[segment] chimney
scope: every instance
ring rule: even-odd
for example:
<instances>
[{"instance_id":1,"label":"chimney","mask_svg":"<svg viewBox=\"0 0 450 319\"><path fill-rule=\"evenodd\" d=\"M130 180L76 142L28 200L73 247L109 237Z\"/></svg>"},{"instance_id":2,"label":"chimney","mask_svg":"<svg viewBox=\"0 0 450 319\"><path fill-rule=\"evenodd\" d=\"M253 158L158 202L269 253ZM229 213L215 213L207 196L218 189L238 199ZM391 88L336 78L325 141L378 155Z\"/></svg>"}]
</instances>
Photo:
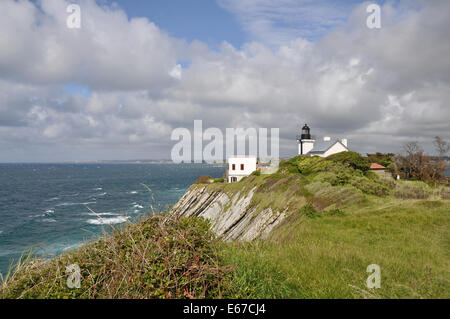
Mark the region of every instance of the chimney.
<instances>
[{"instance_id":1,"label":"chimney","mask_svg":"<svg viewBox=\"0 0 450 319\"><path fill-rule=\"evenodd\" d=\"M346 147L348 147L348 140L346 139L341 139L341 143Z\"/></svg>"}]
</instances>

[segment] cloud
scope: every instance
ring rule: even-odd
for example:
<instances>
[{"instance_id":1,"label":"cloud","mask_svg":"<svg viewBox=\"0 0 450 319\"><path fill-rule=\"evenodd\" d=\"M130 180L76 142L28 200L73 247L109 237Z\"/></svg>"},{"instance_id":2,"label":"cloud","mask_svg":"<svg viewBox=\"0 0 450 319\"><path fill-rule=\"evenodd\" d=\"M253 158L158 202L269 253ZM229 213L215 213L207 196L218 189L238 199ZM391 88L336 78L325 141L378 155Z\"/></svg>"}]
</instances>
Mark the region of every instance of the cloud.
<instances>
[{"instance_id":1,"label":"cloud","mask_svg":"<svg viewBox=\"0 0 450 319\"><path fill-rule=\"evenodd\" d=\"M384 151L398 151L402 142L418 139L430 151L430 141L436 134L450 139L448 128L450 109L447 103L450 97L450 45L444 39L450 23L445 14L450 8L448 1L386 3L382 8L382 30L371 30L366 27L365 3L355 6L348 12L339 6L323 9L331 2L283 1L275 7L268 2L258 2L261 7L246 1L220 3L230 9L250 13L245 27L252 39L238 49L226 42L214 50L198 40L190 43L171 37L146 18L130 19L117 7L88 0L81 1L82 29L68 29L65 25L67 2L48 0L38 2L5 0L0 2L0 10L6 13L0 24L0 161L48 161L113 158L168 158L174 142L169 139L172 129L180 127L192 128L194 119L202 119L204 128L211 127L280 127L281 156L294 155L297 147L295 137L300 127L307 121L315 134L348 137L351 148L361 152ZM260 22L281 19L289 12L293 12L292 17L307 16L300 24L294 23L280 29L277 23L270 22L267 28L258 28ZM321 37L314 40L296 31L305 27L319 31ZM190 61L181 67L180 61Z\"/></svg>"},{"instance_id":2,"label":"cloud","mask_svg":"<svg viewBox=\"0 0 450 319\"><path fill-rule=\"evenodd\" d=\"M282 0L278 1L264 0L247 1L235 0L219 0L218 3L224 8L237 16L245 31L254 39L260 42L277 46L300 37L311 40L319 38L335 27L345 24L352 7L355 5L355 1L295 0Z\"/></svg>"}]
</instances>

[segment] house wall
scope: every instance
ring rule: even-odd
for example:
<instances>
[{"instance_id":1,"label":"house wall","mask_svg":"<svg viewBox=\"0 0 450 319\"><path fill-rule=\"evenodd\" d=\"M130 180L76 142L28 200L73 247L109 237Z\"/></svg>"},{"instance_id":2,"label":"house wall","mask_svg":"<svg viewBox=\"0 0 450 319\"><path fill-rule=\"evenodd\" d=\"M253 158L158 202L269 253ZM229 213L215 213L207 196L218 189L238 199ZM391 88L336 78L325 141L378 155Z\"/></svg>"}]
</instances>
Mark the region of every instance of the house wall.
<instances>
[{"instance_id":1,"label":"house wall","mask_svg":"<svg viewBox=\"0 0 450 319\"><path fill-rule=\"evenodd\" d=\"M256 170L256 161L257 163L256 157L230 157L228 160L228 182L231 182L232 178L232 177L236 177L238 181L244 177L249 175ZM245 165L244 166L244 170L241 170L241 164ZM233 171L233 164L235 164L235 168Z\"/></svg>"}]
</instances>

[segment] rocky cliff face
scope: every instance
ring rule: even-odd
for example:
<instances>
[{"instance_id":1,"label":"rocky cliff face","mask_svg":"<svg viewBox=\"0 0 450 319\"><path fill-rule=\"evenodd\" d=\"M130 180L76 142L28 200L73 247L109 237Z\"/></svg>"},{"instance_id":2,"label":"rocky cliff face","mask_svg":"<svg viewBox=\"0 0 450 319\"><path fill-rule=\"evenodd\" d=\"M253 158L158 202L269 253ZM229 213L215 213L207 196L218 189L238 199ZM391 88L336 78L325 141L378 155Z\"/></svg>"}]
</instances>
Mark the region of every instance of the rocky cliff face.
<instances>
[{"instance_id":1,"label":"rocky cliff face","mask_svg":"<svg viewBox=\"0 0 450 319\"><path fill-rule=\"evenodd\" d=\"M259 211L251 205L253 197L256 187L247 192L241 191L231 195L217 189L211 188L206 185L193 185L172 209L172 213L186 217L195 216L200 216L211 220L212 230L221 238L226 241L237 240L248 241L259 238L264 239L276 225L277 225L287 216L287 208L283 211L273 211L271 207Z\"/></svg>"}]
</instances>

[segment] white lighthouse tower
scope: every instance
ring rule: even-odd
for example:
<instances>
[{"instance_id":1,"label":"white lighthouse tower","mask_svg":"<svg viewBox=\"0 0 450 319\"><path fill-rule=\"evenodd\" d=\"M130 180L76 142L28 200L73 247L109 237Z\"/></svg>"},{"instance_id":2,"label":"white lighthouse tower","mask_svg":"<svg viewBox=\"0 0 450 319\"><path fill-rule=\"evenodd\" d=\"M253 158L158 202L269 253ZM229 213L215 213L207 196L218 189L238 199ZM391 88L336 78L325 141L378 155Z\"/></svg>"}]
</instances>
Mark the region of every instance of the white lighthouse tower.
<instances>
[{"instance_id":1,"label":"white lighthouse tower","mask_svg":"<svg viewBox=\"0 0 450 319\"><path fill-rule=\"evenodd\" d=\"M301 130L301 135L296 137L299 143L298 148L298 154L301 155L305 155L307 154L313 149L315 140L311 138L310 129L306 123Z\"/></svg>"}]
</instances>

